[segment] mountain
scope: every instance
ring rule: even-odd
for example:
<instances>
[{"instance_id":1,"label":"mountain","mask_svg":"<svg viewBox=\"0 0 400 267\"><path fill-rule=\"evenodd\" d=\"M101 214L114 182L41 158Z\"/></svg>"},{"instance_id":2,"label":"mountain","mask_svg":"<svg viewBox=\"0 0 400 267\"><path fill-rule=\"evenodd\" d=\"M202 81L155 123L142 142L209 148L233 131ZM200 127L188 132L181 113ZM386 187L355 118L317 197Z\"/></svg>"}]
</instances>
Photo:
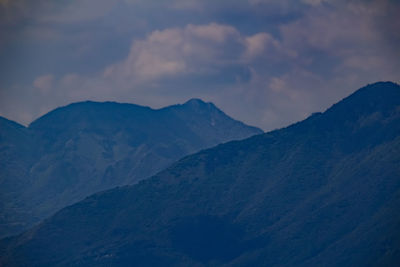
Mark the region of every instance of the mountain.
<instances>
[{"instance_id":1,"label":"mountain","mask_svg":"<svg viewBox=\"0 0 400 267\"><path fill-rule=\"evenodd\" d=\"M20 210L22 205L18 198L18 194L22 188L27 188L29 181L27 178L29 175L29 167L33 164L37 147L26 127L1 117L0 118L0 237L6 232L12 232L23 227L23 222L29 220Z\"/></svg>"},{"instance_id":2,"label":"mountain","mask_svg":"<svg viewBox=\"0 0 400 267\"><path fill-rule=\"evenodd\" d=\"M225 143L183 158L158 174L135 185L120 187L93 195L78 203L63 209L37 226L18 236L1 240L0 245L0 265L11 266L274 266L398 266L400 258L400 85L380 82L362 88L322 113L316 113L305 120L285 128L242 140Z\"/></svg>"},{"instance_id":3,"label":"mountain","mask_svg":"<svg viewBox=\"0 0 400 267\"><path fill-rule=\"evenodd\" d=\"M248 126L229 117L211 103L206 103L198 99L193 99L183 104L157 109L130 104L87 102L75 103L52 111L25 127L9 120L0 117L0 237L16 233L29 227L58 210L96 192L117 186L135 183L154 174L185 155L231 140L242 139L262 132L260 129Z\"/></svg>"}]
</instances>

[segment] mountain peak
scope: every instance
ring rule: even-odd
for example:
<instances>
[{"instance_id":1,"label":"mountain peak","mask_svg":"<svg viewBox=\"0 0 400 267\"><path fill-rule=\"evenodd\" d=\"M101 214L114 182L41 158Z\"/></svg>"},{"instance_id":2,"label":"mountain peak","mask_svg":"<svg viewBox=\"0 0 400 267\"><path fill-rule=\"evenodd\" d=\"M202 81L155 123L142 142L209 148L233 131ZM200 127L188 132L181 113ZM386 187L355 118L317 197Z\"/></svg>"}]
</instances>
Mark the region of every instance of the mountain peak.
<instances>
[{"instance_id":1,"label":"mountain peak","mask_svg":"<svg viewBox=\"0 0 400 267\"><path fill-rule=\"evenodd\" d=\"M398 84L391 82L375 82L359 89L352 94L328 109L326 113L329 114L335 113L336 114L341 113L343 118L349 119L357 117L363 116L377 112L381 112L385 113L391 111L399 105L400 99L400 87Z\"/></svg>"},{"instance_id":2,"label":"mountain peak","mask_svg":"<svg viewBox=\"0 0 400 267\"><path fill-rule=\"evenodd\" d=\"M211 102L206 102L201 99L195 98L193 98L181 105L184 109L185 108L198 112L211 111L223 112Z\"/></svg>"},{"instance_id":3,"label":"mountain peak","mask_svg":"<svg viewBox=\"0 0 400 267\"><path fill-rule=\"evenodd\" d=\"M207 103L202 100L203 99L196 98L192 98L190 99L186 102L185 103L186 105L201 104L205 104Z\"/></svg>"},{"instance_id":4,"label":"mountain peak","mask_svg":"<svg viewBox=\"0 0 400 267\"><path fill-rule=\"evenodd\" d=\"M397 97L396 99L392 99L393 96L398 96L400 93L400 87L397 83L391 82L378 82L369 84L359 89L345 99L358 98L363 98L358 100L363 100L369 102L373 102L388 101L392 100L397 102Z\"/></svg>"},{"instance_id":5,"label":"mountain peak","mask_svg":"<svg viewBox=\"0 0 400 267\"><path fill-rule=\"evenodd\" d=\"M196 108L211 106L211 105L213 106L215 105L210 102L206 102L201 99L197 98L192 98L183 104L183 106L186 106Z\"/></svg>"}]
</instances>

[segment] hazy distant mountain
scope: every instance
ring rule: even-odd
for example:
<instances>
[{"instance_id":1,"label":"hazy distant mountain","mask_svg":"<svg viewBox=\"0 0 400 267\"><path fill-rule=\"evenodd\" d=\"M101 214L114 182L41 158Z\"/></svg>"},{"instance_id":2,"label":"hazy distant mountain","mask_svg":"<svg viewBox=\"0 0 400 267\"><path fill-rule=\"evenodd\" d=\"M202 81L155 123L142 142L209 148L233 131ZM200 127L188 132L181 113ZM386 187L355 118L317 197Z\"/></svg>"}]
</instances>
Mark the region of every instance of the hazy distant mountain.
<instances>
[{"instance_id":1,"label":"hazy distant mountain","mask_svg":"<svg viewBox=\"0 0 400 267\"><path fill-rule=\"evenodd\" d=\"M154 174L183 156L227 141L245 138L255 134L262 133L260 129L248 126L229 117L211 103L206 103L197 99L193 99L183 104L156 110L146 107L130 104L86 102L72 104L52 111L32 123L28 128L0 117L0 236L18 232L58 210L96 192L121 185L131 184Z\"/></svg>"},{"instance_id":2,"label":"hazy distant mountain","mask_svg":"<svg viewBox=\"0 0 400 267\"><path fill-rule=\"evenodd\" d=\"M26 264L30 266L209 266L223 265L236 266L398 266L400 256L400 87L392 83L377 83L363 88L322 113L318 113L301 122L286 128L240 141L229 142L184 158L161 173L134 186L127 186L96 194L59 212L38 226L20 236L2 241L1 263L18 266Z\"/></svg>"}]
</instances>

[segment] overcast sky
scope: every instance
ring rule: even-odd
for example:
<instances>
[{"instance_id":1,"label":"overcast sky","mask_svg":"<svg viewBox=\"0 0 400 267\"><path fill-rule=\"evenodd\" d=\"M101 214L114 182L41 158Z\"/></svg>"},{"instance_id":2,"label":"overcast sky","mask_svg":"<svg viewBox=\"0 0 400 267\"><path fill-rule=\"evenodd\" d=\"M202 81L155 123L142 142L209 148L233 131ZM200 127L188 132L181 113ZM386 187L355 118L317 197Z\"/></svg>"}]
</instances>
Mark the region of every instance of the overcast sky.
<instances>
[{"instance_id":1,"label":"overcast sky","mask_svg":"<svg viewBox=\"0 0 400 267\"><path fill-rule=\"evenodd\" d=\"M185 101L194 97L213 102L230 116L266 130L272 130L303 119L312 113L323 110L364 85L382 80L400 82L400 1L388 0L367 1L301 0L73 0L65 1L41 0L0 0L0 115L26 125L39 116L58 106L84 100L129 102L156 108Z\"/></svg>"}]
</instances>

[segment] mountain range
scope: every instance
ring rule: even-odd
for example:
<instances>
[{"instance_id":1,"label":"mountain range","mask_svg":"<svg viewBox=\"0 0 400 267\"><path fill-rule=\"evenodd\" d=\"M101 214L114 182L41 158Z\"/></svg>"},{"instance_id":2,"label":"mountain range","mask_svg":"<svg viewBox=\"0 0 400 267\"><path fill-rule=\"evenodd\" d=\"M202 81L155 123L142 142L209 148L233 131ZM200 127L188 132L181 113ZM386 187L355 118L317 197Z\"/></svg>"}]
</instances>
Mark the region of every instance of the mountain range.
<instances>
[{"instance_id":1,"label":"mountain range","mask_svg":"<svg viewBox=\"0 0 400 267\"><path fill-rule=\"evenodd\" d=\"M60 209L96 192L123 185L132 184L151 176L185 155L228 141L246 138L252 135L262 133L260 129L248 126L229 117L213 104L197 99L192 99L181 105L175 105L160 109L154 109L132 104L123 104L112 102L80 102L56 109L39 118L26 127L4 118L0 118L0 236L5 236L21 232Z\"/></svg>"},{"instance_id":2,"label":"mountain range","mask_svg":"<svg viewBox=\"0 0 400 267\"><path fill-rule=\"evenodd\" d=\"M315 113L305 120L282 129L251 137L245 140L228 142L183 158L159 173L134 185L119 187L92 195L84 200L61 210L37 226L20 235L2 240L0 246L0 264L7 266L301 266L398 266L400 258L400 85L388 82L379 82L362 88L322 113Z\"/></svg>"}]
</instances>

